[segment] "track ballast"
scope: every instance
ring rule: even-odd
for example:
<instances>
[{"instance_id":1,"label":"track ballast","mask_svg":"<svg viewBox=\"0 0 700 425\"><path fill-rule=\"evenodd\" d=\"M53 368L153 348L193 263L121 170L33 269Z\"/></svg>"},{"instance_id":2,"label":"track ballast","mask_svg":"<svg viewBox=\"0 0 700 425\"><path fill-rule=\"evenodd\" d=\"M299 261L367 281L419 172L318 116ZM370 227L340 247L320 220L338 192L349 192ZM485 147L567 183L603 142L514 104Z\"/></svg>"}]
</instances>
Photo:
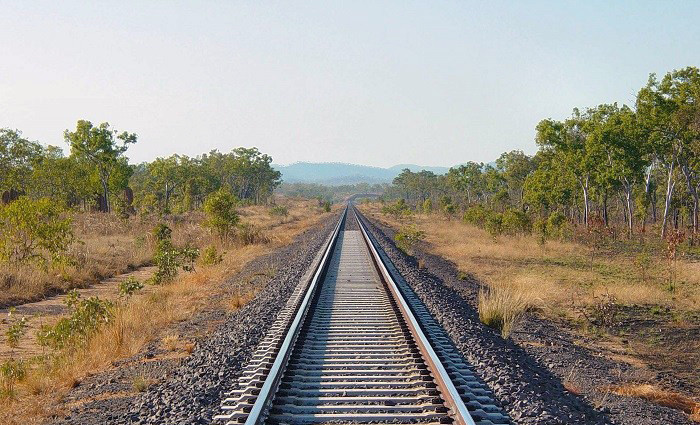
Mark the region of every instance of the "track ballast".
<instances>
[{"instance_id":1,"label":"track ballast","mask_svg":"<svg viewBox=\"0 0 700 425\"><path fill-rule=\"evenodd\" d=\"M420 301L395 283L382 257L351 206L343 214L310 281L300 285L241 377L238 386L222 404L225 413L216 417L229 423L272 424L354 423L429 424L447 423L484 425L510 423L494 403L490 394L474 376L468 366L430 317L425 317Z\"/></svg>"}]
</instances>

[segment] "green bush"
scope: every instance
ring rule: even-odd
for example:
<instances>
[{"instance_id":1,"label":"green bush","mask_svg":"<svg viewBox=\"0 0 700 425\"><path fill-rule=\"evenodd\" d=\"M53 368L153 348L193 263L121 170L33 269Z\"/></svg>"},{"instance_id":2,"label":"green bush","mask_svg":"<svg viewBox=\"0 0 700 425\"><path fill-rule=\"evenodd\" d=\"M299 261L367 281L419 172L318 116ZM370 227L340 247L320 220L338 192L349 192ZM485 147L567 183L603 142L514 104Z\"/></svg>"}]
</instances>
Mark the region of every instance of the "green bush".
<instances>
[{"instance_id":1,"label":"green bush","mask_svg":"<svg viewBox=\"0 0 700 425\"><path fill-rule=\"evenodd\" d=\"M402 198L392 204L386 205L381 209L383 214L391 215L398 219L404 217L411 216L411 211L403 198Z\"/></svg>"},{"instance_id":2,"label":"green bush","mask_svg":"<svg viewBox=\"0 0 700 425\"><path fill-rule=\"evenodd\" d=\"M172 231L167 225L161 223L154 229L153 233L157 242L154 260L157 269L149 281L154 284L158 284L170 282L177 276L179 267L186 271L193 271L195 262L199 255L199 249L192 247L186 247L179 249L173 245L171 237Z\"/></svg>"},{"instance_id":3,"label":"green bush","mask_svg":"<svg viewBox=\"0 0 700 425\"><path fill-rule=\"evenodd\" d=\"M62 263L67 261L66 252L75 239L71 226L72 221L70 217L65 216L63 209L55 202L47 198L34 200L24 197L20 198L4 206L0 206L0 260L11 263L17 263L34 262L44 266L50 263Z\"/></svg>"},{"instance_id":4,"label":"green bush","mask_svg":"<svg viewBox=\"0 0 700 425\"><path fill-rule=\"evenodd\" d=\"M289 215L289 210L283 205L275 205L274 207L270 208L270 215L274 216L275 217L285 217Z\"/></svg>"},{"instance_id":5,"label":"green bush","mask_svg":"<svg viewBox=\"0 0 700 425\"><path fill-rule=\"evenodd\" d=\"M0 363L0 398L12 399L16 396L15 387L16 383L22 380L26 375L26 366L24 361L15 359L10 359Z\"/></svg>"},{"instance_id":6,"label":"green bush","mask_svg":"<svg viewBox=\"0 0 700 425\"><path fill-rule=\"evenodd\" d=\"M323 202L322 208L324 212L330 212L331 210L331 202L327 200Z\"/></svg>"},{"instance_id":7,"label":"green bush","mask_svg":"<svg viewBox=\"0 0 700 425\"><path fill-rule=\"evenodd\" d=\"M504 233L510 235L531 234L532 230L532 224L527 214L521 210L513 209L508 209L503 213L502 220L502 229Z\"/></svg>"},{"instance_id":8,"label":"green bush","mask_svg":"<svg viewBox=\"0 0 700 425\"><path fill-rule=\"evenodd\" d=\"M394 238L397 247L405 253L411 255L413 245L424 238L425 234L424 232L420 230L414 225L403 227L400 231L395 234Z\"/></svg>"},{"instance_id":9,"label":"green bush","mask_svg":"<svg viewBox=\"0 0 700 425\"><path fill-rule=\"evenodd\" d=\"M503 214L491 211L487 214L484 228L486 229L491 236L495 237L501 235L503 232Z\"/></svg>"},{"instance_id":10,"label":"green bush","mask_svg":"<svg viewBox=\"0 0 700 425\"><path fill-rule=\"evenodd\" d=\"M119 283L119 292L120 296L127 297L132 295L139 290L140 290L145 286L141 282L132 276L126 279Z\"/></svg>"},{"instance_id":11,"label":"green bush","mask_svg":"<svg viewBox=\"0 0 700 425\"><path fill-rule=\"evenodd\" d=\"M203 265L215 265L221 263L223 260L223 254L220 254L217 249L215 245L210 245L204 250L201 261Z\"/></svg>"},{"instance_id":12,"label":"green bush","mask_svg":"<svg viewBox=\"0 0 700 425\"><path fill-rule=\"evenodd\" d=\"M547 221L539 217L534 220L533 225L533 230L535 234L540 245L544 245L546 241L547 237Z\"/></svg>"},{"instance_id":13,"label":"green bush","mask_svg":"<svg viewBox=\"0 0 700 425\"><path fill-rule=\"evenodd\" d=\"M14 318L16 310L13 306L9 311L8 316L8 321L10 325L6 332L6 339L8 346L15 349L22 337L26 332L29 319L23 315L21 318Z\"/></svg>"},{"instance_id":14,"label":"green bush","mask_svg":"<svg viewBox=\"0 0 700 425\"><path fill-rule=\"evenodd\" d=\"M553 238L564 239L568 237L570 232L570 227L567 219L565 215L560 212L556 211L551 213L547 220L546 228L546 232L548 236Z\"/></svg>"},{"instance_id":15,"label":"green bush","mask_svg":"<svg viewBox=\"0 0 700 425\"><path fill-rule=\"evenodd\" d=\"M237 201L235 197L226 188L222 188L207 197L204 203L204 211L206 215L205 225L213 229L223 241L227 241L239 222L239 216L235 209Z\"/></svg>"},{"instance_id":16,"label":"green bush","mask_svg":"<svg viewBox=\"0 0 700 425\"><path fill-rule=\"evenodd\" d=\"M476 205L467 209L463 217L464 221L469 224L480 227L484 227L485 225L486 219L490 212L490 211L485 208L481 205Z\"/></svg>"},{"instance_id":17,"label":"green bush","mask_svg":"<svg viewBox=\"0 0 700 425\"><path fill-rule=\"evenodd\" d=\"M424 213L426 214L430 214L432 211L432 200L429 198L423 202L422 208Z\"/></svg>"},{"instance_id":18,"label":"green bush","mask_svg":"<svg viewBox=\"0 0 700 425\"><path fill-rule=\"evenodd\" d=\"M71 311L70 316L61 319L54 325L45 325L40 328L37 334L37 340L40 345L46 346L56 349L60 349L72 346L80 346L86 343L95 331L102 325L109 322L113 316L113 305L110 301L102 300L97 297L92 297L82 300L76 290L70 292L65 302Z\"/></svg>"}]
</instances>

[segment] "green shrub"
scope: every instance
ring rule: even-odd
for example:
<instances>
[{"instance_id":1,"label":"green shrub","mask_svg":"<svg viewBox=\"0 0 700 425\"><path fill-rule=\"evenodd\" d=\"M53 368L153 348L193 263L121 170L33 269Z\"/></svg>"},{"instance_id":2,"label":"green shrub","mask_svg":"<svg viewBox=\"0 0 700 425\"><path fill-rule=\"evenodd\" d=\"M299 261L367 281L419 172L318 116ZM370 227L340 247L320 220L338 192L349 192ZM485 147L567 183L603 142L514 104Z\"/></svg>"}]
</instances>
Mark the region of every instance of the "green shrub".
<instances>
[{"instance_id":1,"label":"green shrub","mask_svg":"<svg viewBox=\"0 0 700 425\"><path fill-rule=\"evenodd\" d=\"M34 200L24 197L20 198L4 206L0 206L0 260L11 263L19 263L34 262L44 266L50 263L61 263L67 260L65 253L75 239L71 226L72 221L70 217L65 216L63 210L58 203L46 198Z\"/></svg>"},{"instance_id":2,"label":"green shrub","mask_svg":"<svg viewBox=\"0 0 700 425\"><path fill-rule=\"evenodd\" d=\"M45 325L40 328L37 334L37 340L40 345L46 346L56 349L60 349L73 346L80 346L86 343L95 331L102 325L110 321L113 316L113 305L110 301L102 300L97 297L91 297L82 301L77 291L71 291L65 303L71 310L70 316L61 319L54 325Z\"/></svg>"},{"instance_id":3,"label":"green shrub","mask_svg":"<svg viewBox=\"0 0 700 425\"><path fill-rule=\"evenodd\" d=\"M15 359L10 359L0 363L0 398L13 399L16 395L15 387L17 382L21 381L26 375L26 366L24 361Z\"/></svg>"},{"instance_id":4,"label":"green shrub","mask_svg":"<svg viewBox=\"0 0 700 425\"><path fill-rule=\"evenodd\" d=\"M322 207L324 212L330 212L331 210L331 202L327 200L323 203Z\"/></svg>"},{"instance_id":5,"label":"green shrub","mask_svg":"<svg viewBox=\"0 0 700 425\"><path fill-rule=\"evenodd\" d=\"M537 240L540 245L544 245L546 241L547 237L547 224L546 220L538 217L533 223L533 230L537 238Z\"/></svg>"},{"instance_id":6,"label":"green shrub","mask_svg":"<svg viewBox=\"0 0 700 425\"><path fill-rule=\"evenodd\" d=\"M120 296L127 297L132 295L139 290L140 290L145 286L141 282L132 276L126 279L119 283L119 288L118 286Z\"/></svg>"},{"instance_id":7,"label":"green shrub","mask_svg":"<svg viewBox=\"0 0 700 425\"><path fill-rule=\"evenodd\" d=\"M514 209L508 209L503 213L502 220L502 228L504 233L510 235L527 234L531 234L532 230L532 223L526 213L520 210Z\"/></svg>"},{"instance_id":8,"label":"green shrub","mask_svg":"<svg viewBox=\"0 0 700 425\"><path fill-rule=\"evenodd\" d=\"M485 208L481 205L476 205L467 209L463 217L464 221L469 224L480 227L484 227L485 225L486 219L490 212L490 211Z\"/></svg>"},{"instance_id":9,"label":"green shrub","mask_svg":"<svg viewBox=\"0 0 700 425\"><path fill-rule=\"evenodd\" d=\"M177 276L179 267L186 271L193 271L195 262L199 255L199 249L192 247L176 248L172 243L171 237L172 231L167 225L161 223L154 229L153 233L157 242L154 260L157 269L149 281L154 284L158 284L170 282Z\"/></svg>"},{"instance_id":10,"label":"green shrub","mask_svg":"<svg viewBox=\"0 0 700 425\"><path fill-rule=\"evenodd\" d=\"M429 198L423 202L422 208L424 213L426 214L430 214L432 211L432 200Z\"/></svg>"},{"instance_id":11,"label":"green shrub","mask_svg":"<svg viewBox=\"0 0 700 425\"><path fill-rule=\"evenodd\" d=\"M395 234L394 239L398 248L408 255L412 255L412 248L415 243L423 239L425 235L425 233L417 228L414 224L409 226L403 227L400 231Z\"/></svg>"},{"instance_id":12,"label":"green shrub","mask_svg":"<svg viewBox=\"0 0 700 425\"><path fill-rule=\"evenodd\" d=\"M503 214L491 211L487 214L484 228L486 229L491 236L495 237L501 235L503 232Z\"/></svg>"},{"instance_id":13,"label":"green shrub","mask_svg":"<svg viewBox=\"0 0 700 425\"><path fill-rule=\"evenodd\" d=\"M548 236L553 238L564 239L568 237L570 232L570 229L568 221L565 215L560 212L556 211L551 213L547 220L546 231Z\"/></svg>"},{"instance_id":14,"label":"green shrub","mask_svg":"<svg viewBox=\"0 0 700 425\"><path fill-rule=\"evenodd\" d=\"M14 318L16 310L13 306L8 313L8 321L10 324L6 332L6 339L8 346L15 349L19 342L22 337L26 332L27 327L29 320L27 317L23 316L20 318Z\"/></svg>"},{"instance_id":15,"label":"green shrub","mask_svg":"<svg viewBox=\"0 0 700 425\"><path fill-rule=\"evenodd\" d=\"M391 215L398 219L404 217L411 216L411 211L403 198L402 198L392 204L386 205L382 207L382 213L384 214Z\"/></svg>"},{"instance_id":16,"label":"green shrub","mask_svg":"<svg viewBox=\"0 0 700 425\"><path fill-rule=\"evenodd\" d=\"M283 217L287 217L289 213L287 207L282 205L275 205L277 206L273 206L270 210L270 214L273 216Z\"/></svg>"},{"instance_id":17,"label":"green shrub","mask_svg":"<svg viewBox=\"0 0 700 425\"><path fill-rule=\"evenodd\" d=\"M223 254L218 253L216 246L210 245L204 250L201 261L203 265L215 265L221 263L223 260Z\"/></svg>"},{"instance_id":18,"label":"green shrub","mask_svg":"<svg viewBox=\"0 0 700 425\"><path fill-rule=\"evenodd\" d=\"M237 201L235 197L226 188L222 188L207 197L204 203L204 211L206 215L205 225L213 229L223 241L227 241L239 222L239 216L235 209Z\"/></svg>"}]
</instances>

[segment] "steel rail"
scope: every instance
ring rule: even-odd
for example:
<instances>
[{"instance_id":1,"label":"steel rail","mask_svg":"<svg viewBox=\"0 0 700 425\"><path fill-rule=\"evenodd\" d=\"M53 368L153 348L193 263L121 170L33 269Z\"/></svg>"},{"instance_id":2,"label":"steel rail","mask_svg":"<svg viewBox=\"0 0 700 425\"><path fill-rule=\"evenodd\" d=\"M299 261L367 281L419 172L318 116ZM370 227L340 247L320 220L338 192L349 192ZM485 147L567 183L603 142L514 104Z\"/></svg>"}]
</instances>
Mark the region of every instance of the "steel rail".
<instances>
[{"instance_id":1,"label":"steel rail","mask_svg":"<svg viewBox=\"0 0 700 425\"><path fill-rule=\"evenodd\" d=\"M396 283L370 238L365 226L355 209L355 217L371 255L373 261L399 308L416 342L424 356L425 361L433 374L433 378L440 389L442 395L456 423L462 425L476 425L448 373L423 332L410 307L401 294Z\"/></svg>"},{"instance_id":2,"label":"steel rail","mask_svg":"<svg viewBox=\"0 0 700 425\"><path fill-rule=\"evenodd\" d=\"M325 249L323 256L317 267L315 274L290 326L280 349L259 393L257 398L245 422L245 425L255 425L260 424L264 417L265 412L273 398L283 374L288 359L293 351L294 343L298 335L305 316L309 308L310 302L314 294L323 273L327 267L341 227L347 215L348 206L346 206Z\"/></svg>"}]
</instances>

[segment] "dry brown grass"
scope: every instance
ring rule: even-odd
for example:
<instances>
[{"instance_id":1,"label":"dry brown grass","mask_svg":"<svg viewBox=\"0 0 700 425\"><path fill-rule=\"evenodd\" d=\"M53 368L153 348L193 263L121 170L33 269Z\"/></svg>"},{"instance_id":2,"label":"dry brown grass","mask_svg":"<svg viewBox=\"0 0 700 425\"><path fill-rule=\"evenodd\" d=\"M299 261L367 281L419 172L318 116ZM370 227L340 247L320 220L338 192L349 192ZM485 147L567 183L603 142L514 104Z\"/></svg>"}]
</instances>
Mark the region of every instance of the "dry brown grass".
<instances>
[{"instance_id":1,"label":"dry brown grass","mask_svg":"<svg viewBox=\"0 0 700 425\"><path fill-rule=\"evenodd\" d=\"M491 288L482 288L479 293L478 302L479 317L482 323L499 331L504 338L509 337L513 328L524 313L531 306L532 301L527 298L528 294L527 292L504 287L493 287Z\"/></svg>"},{"instance_id":2,"label":"dry brown grass","mask_svg":"<svg viewBox=\"0 0 700 425\"><path fill-rule=\"evenodd\" d=\"M314 201L286 200L291 216L284 220L266 217L264 207L247 207L242 210L243 220L249 220L274 235L269 243L240 246L227 250L220 264L207 267L199 266L196 272L181 274L173 283L157 287L151 293L135 295L117 306L113 320L98 331L84 347L58 353L50 362L39 363L28 371L27 377L18 384L17 398L4 401L0 409L0 423L16 424L28 424L41 423L45 417L60 411L62 395L88 375L110 367L115 360L128 357L140 351L148 342L162 338L164 344L176 346L178 342L176 336L168 332L169 326L192 316L215 299L220 299L221 308L233 308L227 294L219 283L226 277L239 271L250 261L292 241L299 233L328 217L330 213L319 214ZM254 296L252 288L243 288L242 295L237 296L236 309ZM183 351L190 354L196 346L192 343L186 343ZM177 229L172 233L176 239Z\"/></svg>"},{"instance_id":3,"label":"dry brown grass","mask_svg":"<svg viewBox=\"0 0 700 425\"><path fill-rule=\"evenodd\" d=\"M618 395L632 397L639 397L657 404L682 411L689 415L692 420L700 423L700 403L689 397L679 393L662 389L653 385L647 384L627 384L609 388L611 392Z\"/></svg>"},{"instance_id":4,"label":"dry brown grass","mask_svg":"<svg viewBox=\"0 0 700 425\"><path fill-rule=\"evenodd\" d=\"M427 215L417 214L410 218L424 233L431 252L454 262L460 270L472 274L479 280L493 287L505 286L510 290L517 290L522 297L532 300L536 307L552 317L564 316L571 318L576 317L576 307L594 304L596 296L605 293L615 297L622 304L658 304L690 311L700 309L700 263L694 263L683 260L678 261L678 278L683 284L676 287L673 292L668 290L666 261L662 258L653 259L644 280L630 255L610 253L595 256L591 267L589 248L577 243L553 240L541 246L534 236L501 236L495 239L484 230L455 219L450 220L438 214ZM407 222L380 213L381 206L377 203L361 204L361 209L370 216L395 229L401 228Z\"/></svg>"}]
</instances>

